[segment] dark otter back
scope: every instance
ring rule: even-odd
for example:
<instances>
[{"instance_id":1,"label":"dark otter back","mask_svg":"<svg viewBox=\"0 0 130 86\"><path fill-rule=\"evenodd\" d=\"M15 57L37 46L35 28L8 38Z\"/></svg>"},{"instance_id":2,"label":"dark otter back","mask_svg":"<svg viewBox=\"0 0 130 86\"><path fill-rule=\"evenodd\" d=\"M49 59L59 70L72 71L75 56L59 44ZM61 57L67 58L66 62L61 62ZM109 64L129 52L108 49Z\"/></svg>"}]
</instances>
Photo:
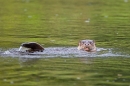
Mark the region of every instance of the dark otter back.
<instances>
[{"instance_id":1,"label":"dark otter back","mask_svg":"<svg viewBox=\"0 0 130 86\"><path fill-rule=\"evenodd\" d=\"M31 43L23 43L22 46L27 48L31 48L33 50L44 50L44 49L40 44L33 42L29 42Z\"/></svg>"}]
</instances>

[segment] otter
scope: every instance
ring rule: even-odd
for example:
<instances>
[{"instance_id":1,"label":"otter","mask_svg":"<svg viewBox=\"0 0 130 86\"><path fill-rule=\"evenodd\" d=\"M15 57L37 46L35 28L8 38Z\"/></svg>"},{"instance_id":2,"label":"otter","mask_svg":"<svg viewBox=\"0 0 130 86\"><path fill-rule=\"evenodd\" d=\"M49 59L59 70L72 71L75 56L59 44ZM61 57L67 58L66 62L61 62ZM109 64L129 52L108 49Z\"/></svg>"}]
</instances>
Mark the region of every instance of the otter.
<instances>
[{"instance_id":1,"label":"otter","mask_svg":"<svg viewBox=\"0 0 130 86\"><path fill-rule=\"evenodd\" d=\"M83 50L88 52L92 52L96 51L96 46L94 40L82 40L79 42L78 49L79 50Z\"/></svg>"},{"instance_id":2,"label":"otter","mask_svg":"<svg viewBox=\"0 0 130 86\"><path fill-rule=\"evenodd\" d=\"M26 50L26 52L33 52L31 53L38 51L39 52L43 52L44 48L39 44L35 42L30 42L26 43L22 43L19 49L20 52L24 47Z\"/></svg>"}]
</instances>

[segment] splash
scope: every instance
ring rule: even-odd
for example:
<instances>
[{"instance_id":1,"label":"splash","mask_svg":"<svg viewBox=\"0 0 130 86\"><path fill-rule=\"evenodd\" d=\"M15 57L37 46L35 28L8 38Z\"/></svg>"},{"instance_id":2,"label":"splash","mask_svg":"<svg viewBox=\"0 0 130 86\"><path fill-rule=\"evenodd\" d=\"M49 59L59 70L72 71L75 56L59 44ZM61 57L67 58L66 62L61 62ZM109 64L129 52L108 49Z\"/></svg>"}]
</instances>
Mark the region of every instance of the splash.
<instances>
[{"instance_id":1,"label":"splash","mask_svg":"<svg viewBox=\"0 0 130 86\"><path fill-rule=\"evenodd\" d=\"M18 51L21 51L22 50L22 46L21 45Z\"/></svg>"},{"instance_id":2,"label":"splash","mask_svg":"<svg viewBox=\"0 0 130 86\"><path fill-rule=\"evenodd\" d=\"M5 57L19 57L34 58L42 58L57 57L68 57L66 58L73 57L122 57L120 56L125 57L129 57L129 55L124 55L117 51L115 52L113 48L97 48L97 52L88 52L76 49L78 48L76 47L47 47L49 48L44 48L46 49L42 52L40 52L30 53L21 51L20 52L21 48L17 49L19 48L13 48L5 51L1 51L2 53L1 52L0 56Z\"/></svg>"}]
</instances>

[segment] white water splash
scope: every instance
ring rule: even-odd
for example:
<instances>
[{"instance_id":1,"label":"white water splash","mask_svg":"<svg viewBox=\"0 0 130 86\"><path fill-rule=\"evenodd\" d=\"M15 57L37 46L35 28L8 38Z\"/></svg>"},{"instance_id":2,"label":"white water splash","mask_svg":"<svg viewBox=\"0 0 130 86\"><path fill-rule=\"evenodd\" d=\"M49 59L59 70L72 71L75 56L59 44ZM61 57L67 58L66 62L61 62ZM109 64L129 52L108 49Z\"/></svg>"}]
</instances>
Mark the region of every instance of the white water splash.
<instances>
[{"instance_id":1,"label":"white water splash","mask_svg":"<svg viewBox=\"0 0 130 86\"><path fill-rule=\"evenodd\" d=\"M118 57L122 56L125 57L129 57L129 55L122 55L121 53L117 52L115 52L113 48L97 48L97 52L88 52L76 49L78 48L76 47L47 47L49 48L45 48L45 49L43 52L39 52L31 53L21 51L20 52L21 48L17 49L19 48L13 48L5 51L1 51L2 53L1 52L0 56L5 57L18 57L33 58L42 58L57 57L68 57L66 58L73 57L116 57L120 56Z\"/></svg>"},{"instance_id":2,"label":"white water splash","mask_svg":"<svg viewBox=\"0 0 130 86\"><path fill-rule=\"evenodd\" d=\"M22 47L21 45L18 51L21 51Z\"/></svg>"},{"instance_id":3,"label":"white water splash","mask_svg":"<svg viewBox=\"0 0 130 86\"><path fill-rule=\"evenodd\" d=\"M128 1L129 0L125 0L123 1L127 3Z\"/></svg>"}]
</instances>

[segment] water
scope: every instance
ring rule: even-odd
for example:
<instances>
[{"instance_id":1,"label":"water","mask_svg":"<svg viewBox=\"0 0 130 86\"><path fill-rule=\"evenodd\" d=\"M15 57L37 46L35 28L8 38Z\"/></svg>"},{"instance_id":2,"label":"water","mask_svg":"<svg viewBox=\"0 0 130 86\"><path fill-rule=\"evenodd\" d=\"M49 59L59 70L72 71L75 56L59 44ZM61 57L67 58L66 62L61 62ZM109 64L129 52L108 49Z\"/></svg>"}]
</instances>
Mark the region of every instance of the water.
<instances>
[{"instance_id":1,"label":"water","mask_svg":"<svg viewBox=\"0 0 130 86\"><path fill-rule=\"evenodd\" d=\"M22 48L22 47L21 45L20 48L18 50L19 52Z\"/></svg>"},{"instance_id":2,"label":"water","mask_svg":"<svg viewBox=\"0 0 130 86\"><path fill-rule=\"evenodd\" d=\"M130 86L130 73L129 75L130 67L130 33L130 10L130 4L129 0L67 0L10 0L6 1L4 0L0 0L0 36L0 86L44 86L81 86ZM33 53L19 52L19 46L25 42L37 42L41 44L45 48L45 52L37 52ZM79 51L77 48L79 40L90 39L95 40L97 48L97 52L91 52Z\"/></svg>"},{"instance_id":3,"label":"water","mask_svg":"<svg viewBox=\"0 0 130 86\"><path fill-rule=\"evenodd\" d=\"M95 52L88 52L76 49L78 48L76 47L52 47L44 48L46 49L42 52L39 52L29 53L25 51L19 51L19 50L21 47L19 49L17 48L12 48L8 50L2 51L0 51L1 52L0 56L5 57L22 57L26 58L24 57L29 58L47 58L52 57L50 58L61 57L67 57L65 58L74 57L87 57L85 58L90 57L130 57L129 54L124 54L121 52L114 50L116 49L110 48L97 48L97 51Z\"/></svg>"}]
</instances>

